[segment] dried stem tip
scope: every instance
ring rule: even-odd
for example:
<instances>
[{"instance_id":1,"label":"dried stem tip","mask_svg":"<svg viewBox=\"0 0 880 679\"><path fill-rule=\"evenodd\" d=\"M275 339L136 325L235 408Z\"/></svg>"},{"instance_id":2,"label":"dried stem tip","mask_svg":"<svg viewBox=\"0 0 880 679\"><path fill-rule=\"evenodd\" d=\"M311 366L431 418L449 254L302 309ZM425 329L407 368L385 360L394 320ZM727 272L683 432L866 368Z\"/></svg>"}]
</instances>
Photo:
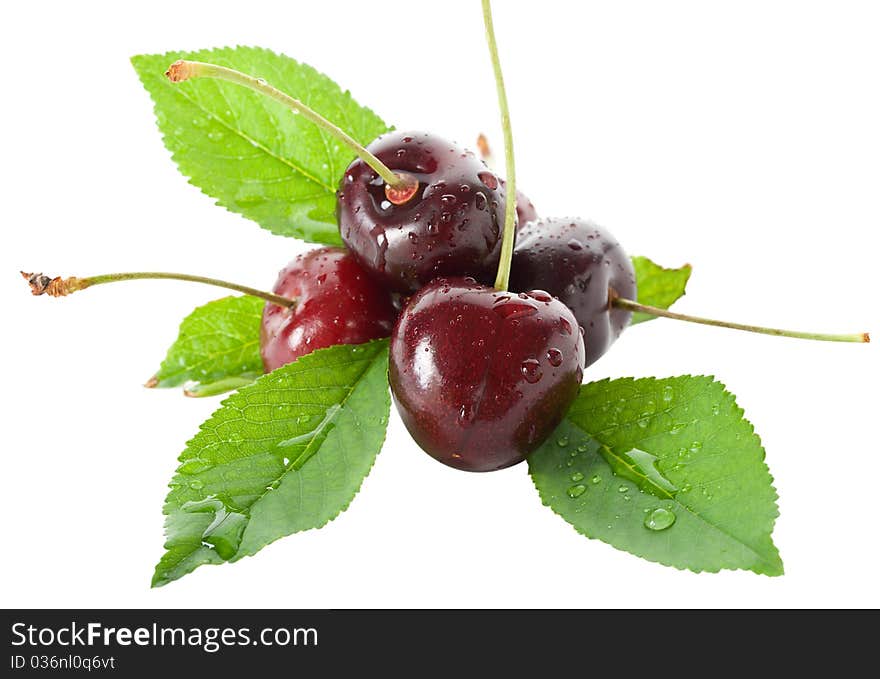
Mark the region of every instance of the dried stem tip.
<instances>
[{"instance_id":1,"label":"dried stem tip","mask_svg":"<svg viewBox=\"0 0 880 679\"><path fill-rule=\"evenodd\" d=\"M51 278L41 273L28 273L21 271L22 277L26 279L31 288L32 294L36 296L47 294L53 297L62 297L87 287L83 280L75 277L71 277L64 279L57 277Z\"/></svg>"},{"instance_id":2,"label":"dried stem tip","mask_svg":"<svg viewBox=\"0 0 880 679\"><path fill-rule=\"evenodd\" d=\"M484 160L489 158L492 154L491 153L491 149L489 145L488 140L485 134L481 133L477 136L476 144L481 156Z\"/></svg>"},{"instance_id":3,"label":"dried stem tip","mask_svg":"<svg viewBox=\"0 0 880 679\"><path fill-rule=\"evenodd\" d=\"M175 83L187 80L195 75L195 68L198 64L195 62L191 62L183 60L178 60L171 64L164 74L170 81Z\"/></svg>"}]
</instances>

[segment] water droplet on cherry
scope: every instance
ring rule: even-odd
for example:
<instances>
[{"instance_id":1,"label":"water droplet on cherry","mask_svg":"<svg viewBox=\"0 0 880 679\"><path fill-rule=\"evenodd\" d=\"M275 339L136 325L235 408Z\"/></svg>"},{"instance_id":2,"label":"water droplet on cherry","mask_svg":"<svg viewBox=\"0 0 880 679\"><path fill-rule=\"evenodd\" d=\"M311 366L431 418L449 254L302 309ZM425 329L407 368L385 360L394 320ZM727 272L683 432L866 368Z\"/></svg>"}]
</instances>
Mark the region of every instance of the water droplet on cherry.
<instances>
[{"instance_id":1,"label":"water droplet on cherry","mask_svg":"<svg viewBox=\"0 0 880 679\"><path fill-rule=\"evenodd\" d=\"M542 378L543 374L541 370L539 361L533 358L522 361L521 368L521 373L526 381L532 384L537 383Z\"/></svg>"}]
</instances>

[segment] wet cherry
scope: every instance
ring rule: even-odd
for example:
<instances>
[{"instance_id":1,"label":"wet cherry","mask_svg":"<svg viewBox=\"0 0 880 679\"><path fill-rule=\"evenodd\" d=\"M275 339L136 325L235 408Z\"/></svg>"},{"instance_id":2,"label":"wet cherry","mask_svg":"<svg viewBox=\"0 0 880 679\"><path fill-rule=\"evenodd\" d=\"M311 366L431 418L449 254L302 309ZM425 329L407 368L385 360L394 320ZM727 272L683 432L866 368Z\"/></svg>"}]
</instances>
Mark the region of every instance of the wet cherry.
<instances>
[{"instance_id":1,"label":"wet cherry","mask_svg":"<svg viewBox=\"0 0 880 679\"><path fill-rule=\"evenodd\" d=\"M517 223L521 226L527 223L538 219L538 214L530 199L521 191L517 189L516 194L516 207ZM493 157L487 137L481 133L476 140L476 145L484 162L490 167L493 167ZM502 188L506 188L506 183L502 178L501 182Z\"/></svg>"},{"instance_id":2,"label":"wet cherry","mask_svg":"<svg viewBox=\"0 0 880 679\"><path fill-rule=\"evenodd\" d=\"M584 365L584 343L574 315L562 303L541 291L518 294L487 288L469 279L438 279L420 290L405 306L392 332L389 376L395 403L410 434L425 451L447 465L470 471L492 471L518 463L541 444L561 420L578 391Z\"/></svg>"},{"instance_id":3,"label":"wet cherry","mask_svg":"<svg viewBox=\"0 0 880 679\"><path fill-rule=\"evenodd\" d=\"M348 252L340 248L324 247L300 255L281 271L272 292L297 301L293 308L285 308L268 302L264 308L261 326L260 349L266 371L271 371L317 349L339 344L357 344L389 335L397 313L389 293L367 275Z\"/></svg>"},{"instance_id":4,"label":"wet cherry","mask_svg":"<svg viewBox=\"0 0 880 679\"><path fill-rule=\"evenodd\" d=\"M517 189L516 194L517 203L516 208L517 222L520 229L528 223L538 219L538 214L536 209L530 199L524 194Z\"/></svg>"},{"instance_id":5,"label":"wet cherry","mask_svg":"<svg viewBox=\"0 0 880 679\"><path fill-rule=\"evenodd\" d=\"M500 253L504 206L504 190L498 177L477 157L434 135L411 132L391 132L372 142L367 149L396 174L418 180L418 188L410 199L396 205L389 199L386 182L361 159L355 160L345 172L338 195L337 213L342 238L364 268L390 289L403 293L412 293L438 276L472 276L481 282L490 283L495 275Z\"/></svg>"},{"instance_id":6,"label":"wet cherry","mask_svg":"<svg viewBox=\"0 0 880 679\"><path fill-rule=\"evenodd\" d=\"M524 225L519 230L513 257L510 286L512 290L542 289L557 297L573 311L578 323L585 329L586 365L590 365L601 357L629 323L632 315L630 311L611 307L609 303L609 288L625 299L636 299L636 283L632 262L616 240L606 231L592 222L580 219L562 219L554 218L541 220Z\"/></svg>"},{"instance_id":7,"label":"wet cherry","mask_svg":"<svg viewBox=\"0 0 880 679\"><path fill-rule=\"evenodd\" d=\"M516 194L516 214L517 228L522 229L527 223L538 220L539 217L537 211L532 202L523 192L517 189ZM501 182L502 188L506 188L506 183L502 178Z\"/></svg>"}]
</instances>

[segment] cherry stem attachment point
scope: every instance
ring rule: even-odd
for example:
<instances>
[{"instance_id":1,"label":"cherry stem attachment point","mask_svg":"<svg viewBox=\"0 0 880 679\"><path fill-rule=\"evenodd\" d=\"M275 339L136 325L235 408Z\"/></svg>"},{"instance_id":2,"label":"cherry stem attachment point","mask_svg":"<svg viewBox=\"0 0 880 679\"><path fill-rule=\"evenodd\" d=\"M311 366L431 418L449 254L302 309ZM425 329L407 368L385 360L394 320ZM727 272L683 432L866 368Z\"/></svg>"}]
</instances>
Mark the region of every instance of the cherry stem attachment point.
<instances>
[{"instance_id":1,"label":"cherry stem attachment point","mask_svg":"<svg viewBox=\"0 0 880 679\"><path fill-rule=\"evenodd\" d=\"M635 312L639 312L655 316L704 325L767 335L819 341L835 342L866 343L870 342L870 333L838 334L812 333L794 331L728 322L681 314L657 307L646 305L630 300L618 297L614 291L610 290L610 304L615 307Z\"/></svg>"},{"instance_id":2,"label":"cherry stem attachment point","mask_svg":"<svg viewBox=\"0 0 880 679\"><path fill-rule=\"evenodd\" d=\"M280 103L296 113L300 114L330 134L353 151L362 160L374 170L386 183L386 195L389 201L397 205L403 204L415 195L418 188L418 180L406 173L395 173L364 147L338 126L326 119L304 103L268 84L264 79L251 76L230 68L204 62L179 60L170 65L165 75L173 83L204 77L217 79L243 86L260 93Z\"/></svg>"},{"instance_id":3,"label":"cherry stem attachment point","mask_svg":"<svg viewBox=\"0 0 880 679\"><path fill-rule=\"evenodd\" d=\"M28 281L33 295L37 296L45 294L54 297L62 297L96 285L131 280L177 280L200 283L228 289L264 299L269 302L285 308L290 308L296 305L296 301L273 293L217 279L189 274L161 272L137 272L105 274L86 278L70 277L66 278L45 276L41 273L34 274L21 272L22 276Z\"/></svg>"},{"instance_id":4,"label":"cherry stem attachment point","mask_svg":"<svg viewBox=\"0 0 880 679\"><path fill-rule=\"evenodd\" d=\"M515 235L516 200L515 161L511 123L506 93L494 30L490 0L482 0L482 7L486 38L495 77L504 141L506 181L506 205L502 245L497 276L494 284L495 288L504 291L508 290Z\"/></svg>"}]
</instances>

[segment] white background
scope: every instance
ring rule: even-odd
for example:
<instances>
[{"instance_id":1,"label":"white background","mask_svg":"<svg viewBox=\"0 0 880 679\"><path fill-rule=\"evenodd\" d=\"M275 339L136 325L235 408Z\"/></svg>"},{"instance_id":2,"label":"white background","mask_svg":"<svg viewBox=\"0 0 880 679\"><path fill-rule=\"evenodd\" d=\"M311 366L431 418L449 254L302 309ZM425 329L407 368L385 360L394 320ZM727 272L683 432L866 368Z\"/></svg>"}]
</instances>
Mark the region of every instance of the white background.
<instances>
[{"instance_id":1,"label":"white background","mask_svg":"<svg viewBox=\"0 0 880 679\"><path fill-rule=\"evenodd\" d=\"M127 60L136 53L240 44L264 45L313 64L399 128L427 129L469 145L484 130L501 150L496 101L477 2L141 3L8 3L0 20L3 217L0 280L3 304L2 457L3 513L0 606L187 607L324 607L879 606L878 346L835 345L782 340L659 321L630 330L588 377L713 373L730 387L764 439L782 510L774 535L786 565L786 576L771 579L744 572L697 575L655 565L580 536L540 503L523 466L486 476L456 472L421 454L394 417L385 449L350 509L325 529L291 536L234 565L204 568L165 588L149 590L150 576L163 544L161 506L179 451L219 401L185 399L176 391L147 391L139 385L154 372L185 313L222 293L204 287L166 282L129 283L92 290L64 300L30 298L18 269L68 275L147 269L184 270L269 287L280 267L307 245L275 236L217 206L179 175L155 128L151 103ZM592 217L611 229L628 250L668 265L694 264L694 275L680 311L821 331L880 330L876 268L880 199L880 7L874 2L496 2L496 24L509 90L521 186L543 214Z\"/></svg>"}]
</instances>

